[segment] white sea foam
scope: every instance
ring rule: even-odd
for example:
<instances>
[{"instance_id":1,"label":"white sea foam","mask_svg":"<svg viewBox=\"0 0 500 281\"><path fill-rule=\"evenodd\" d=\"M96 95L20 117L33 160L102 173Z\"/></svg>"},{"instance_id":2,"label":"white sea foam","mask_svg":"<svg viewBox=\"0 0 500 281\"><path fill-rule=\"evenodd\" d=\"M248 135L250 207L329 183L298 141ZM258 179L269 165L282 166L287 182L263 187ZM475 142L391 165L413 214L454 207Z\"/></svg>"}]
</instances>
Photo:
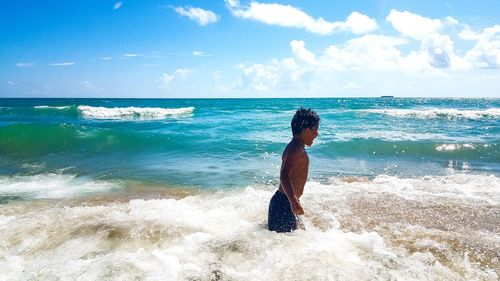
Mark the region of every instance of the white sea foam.
<instances>
[{"instance_id":1,"label":"white sea foam","mask_svg":"<svg viewBox=\"0 0 500 281\"><path fill-rule=\"evenodd\" d=\"M446 176L426 176L422 178L399 178L394 176L382 175L375 177L373 181L367 182L356 182L349 184L350 191L357 190L361 192L372 192L389 193L412 200L416 200L438 198L446 198L464 200L476 200L485 202L489 204L500 204L500 178L493 175L486 176L482 175L458 174ZM339 180L334 180L335 185L343 185Z\"/></svg>"},{"instance_id":2,"label":"white sea foam","mask_svg":"<svg viewBox=\"0 0 500 281\"><path fill-rule=\"evenodd\" d=\"M43 105L39 106L34 106L35 109L51 109L64 110L69 108L72 106L50 106Z\"/></svg>"},{"instance_id":3,"label":"white sea foam","mask_svg":"<svg viewBox=\"0 0 500 281\"><path fill-rule=\"evenodd\" d=\"M337 132L331 136L336 140L343 141L349 141L356 138L363 139L377 139L391 141L410 141L433 140L455 140L458 138L454 138L444 135L446 134L428 133L421 133L411 132L397 131L377 130L379 131L372 130L358 131L352 130L354 131L342 132Z\"/></svg>"},{"instance_id":4,"label":"white sea foam","mask_svg":"<svg viewBox=\"0 0 500 281\"><path fill-rule=\"evenodd\" d=\"M189 115L193 113L195 107L177 108L152 108L130 107L116 107L112 108L102 107L98 107L79 105L78 110L81 115L87 118L102 119L164 119L170 117L176 117L180 116Z\"/></svg>"},{"instance_id":5,"label":"white sea foam","mask_svg":"<svg viewBox=\"0 0 500 281\"><path fill-rule=\"evenodd\" d=\"M500 179L490 176L453 175L444 177L428 177L417 179L403 179L381 175L372 181L360 181L349 183L334 179L330 185L308 182L301 201L307 213L303 218L306 229L287 234L276 234L265 229L268 203L274 191L274 187L251 187L241 190L194 195L180 199L134 200L124 203L68 207L49 205L23 211L24 205L0 206L0 257L0 279L13 280L220 280L469 280L497 280L498 276L494 269L481 267L476 263L469 260L468 254L457 254L441 237L461 237L462 233L445 232L403 222L386 225L388 233L365 230L353 232L342 229L338 221L352 212L347 201L358 196L370 196L374 198L388 193L434 204L449 196L462 198L465 205L470 200L492 200L498 205ZM479 232L469 232L468 237L476 237L494 245L500 242L499 235L483 235ZM392 246L388 238L392 235L399 235L414 247L410 250L401 245ZM440 262L441 255L447 255L451 264ZM436 256L429 249L443 249ZM459 215L452 208L453 216Z\"/></svg>"},{"instance_id":6,"label":"white sea foam","mask_svg":"<svg viewBox=\"0 0 500 281\"><path fill-rule=\"evenodd\" d=\"M428 109L375 109L359 110L362 112L374 113L379 114L385 114L391 116L398 117L411 118L411 117L423 119L442 118L452 119L455 118L476 119L487 118L500 118L500 108L491 108L483 110L466 110L456 109L434 108Z\"/></svg>"},{"instance_id":7,"label":"white sea foam","mask_svg":"<svg viewBox=\"0 0 500 281\"><path fill-rule=\"evenodd\" d=\"M452 151L464 149L468 149L472 150L476 149L477 145L471 144L442 144L436 147L437 152L438 151ZM488 147L487 143L483 145L483 147Z\"/></svg>"},{"instance_id":8,"label":"white sea foam","mask_svg":"<svg viewBox=\"0 0 500 281\"><path fill-rule=\"evenodd\" d=\"M0 197L7 196L17 196L28 199L55 198L65 198L93 194L100 192L105 192L121 188L119 184L107 181L93 181L86 179L79 178L73 175L51 174L39 174L41 175L24 176L0 177Z\"/></svg>"}]
</instances>

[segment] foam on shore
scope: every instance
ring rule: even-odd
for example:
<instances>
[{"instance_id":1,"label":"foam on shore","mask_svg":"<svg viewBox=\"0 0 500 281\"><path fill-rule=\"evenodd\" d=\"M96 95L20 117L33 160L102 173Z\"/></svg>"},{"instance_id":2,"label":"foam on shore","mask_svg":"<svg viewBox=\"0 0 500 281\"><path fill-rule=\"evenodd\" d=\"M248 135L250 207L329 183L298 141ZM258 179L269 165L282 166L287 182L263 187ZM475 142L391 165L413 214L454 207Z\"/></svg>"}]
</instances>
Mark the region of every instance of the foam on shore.
<instances>
[{"instance_id":1,"label":"foam on shore","mask_svg":"<svg viewBox=\"0 0 500 281\"><path fill-rule=\"evenodd\" d=\"M8 279L50 279L121 280L128 279L151 280L326 280L428 280L432 279L449 280L497 280L500 266L497 254L499 249L500 179L494 176L459 175L405 179L381 175L372 180L347 181L334 178L327 185L308 181L305 193L301 200L306 210L302 219L306 228L289 234L278 234L266 230L267 205L276 188L268 186L256 186L238 190L198 194L184 197L149 200L138 199L89 205L84 202L72 206L58 204L21 202L0 206L0 257L1 277Z\"/></svg>"}]
</instances>

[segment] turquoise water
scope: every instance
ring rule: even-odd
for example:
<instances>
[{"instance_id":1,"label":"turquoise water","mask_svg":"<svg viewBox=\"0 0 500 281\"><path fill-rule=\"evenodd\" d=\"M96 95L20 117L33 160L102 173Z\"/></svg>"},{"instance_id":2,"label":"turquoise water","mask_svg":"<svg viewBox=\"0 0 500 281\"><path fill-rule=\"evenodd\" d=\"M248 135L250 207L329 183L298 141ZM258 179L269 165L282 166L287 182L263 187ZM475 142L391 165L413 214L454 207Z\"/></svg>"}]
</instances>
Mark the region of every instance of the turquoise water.
<instances>
[{"instance_id":1,"label":"turquoise water","mask_svg":"<svg viewBox=\"0 0 500 281\"><path fill-rule=\"evenodd\" d=\"M403 99L397 98L333 99L0 99L0 258L0 279L5 280L497 280L500 275L500 152L500 99ZM304 228L289 234L277 234L266 229L268 204L278 185L281 152L291 137L290 120L299 106L314 108L321 117L319 136L308 150L311 163L309 177L301 200L305 213L301 218Z\"/></svg>"},{"instance_id":2,"label":"turquoise water","mask_svg":"<svg viewBox=\"0 0 500 281\"><path fill-rule=\"evenodd\" d=\"M0 175L31 175L61 172L101 179L128 179L186 186L222 188L261 183L276 182L282 150L291 137L290 122L295 110L300 106L309 107L317 111L321 118L320 135L313 146L308 150L311 158L311 179L322 181L333 176L351 175L372 177L381 174L414 177L449 174L450 170L472 173L500 174L500 99L411 99L399 98L333 99L0 99Z\"/></svg>"}]
</instances>

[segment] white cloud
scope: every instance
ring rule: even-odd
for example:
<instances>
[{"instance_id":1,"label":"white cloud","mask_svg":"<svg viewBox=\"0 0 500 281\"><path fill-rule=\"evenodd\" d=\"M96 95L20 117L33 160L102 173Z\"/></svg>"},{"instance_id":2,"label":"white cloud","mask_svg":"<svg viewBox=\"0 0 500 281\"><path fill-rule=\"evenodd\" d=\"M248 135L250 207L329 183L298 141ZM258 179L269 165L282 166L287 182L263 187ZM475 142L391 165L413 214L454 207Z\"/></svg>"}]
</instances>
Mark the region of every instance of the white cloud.
<instances>
[{"instance_id":1,"label":"white cloud","mask_svg":"<svg viewBox=\"0 0 500 281\"><path fill-rule=\"evenodd\" d=\"M455 70L465 70L467 65L465 59L457 56L454 52L454 44L449 36L432 33L427 39L423 40L420 49L403 54L400 48L409 44L408 39L382 35L366 35L346 41L345 43L332 45L327 48L321 53L315 54L306 48L304 41L294 40L289 43L293 57L281 59L273 59L268 63L263 64L259 63L247 65L240 64L235 67L242 72L235 88L264 92L279 91L290 89L311 91L315 89L324 89L331 86L329 80L345 76L347 81L340 81L336 86L338 90L347 89L352 90L369 89L382 74L397 77L404 76L419 80L415 77L439 77L447 75L446 69ZM347 76L353 73L360 73L374 78L361 77L360 79L366 79L365 83L357 83ZM394 84L399 83L395 79Z\"/></svg>"},{"instance_id":2,"label":"white cloud","mask_svg":"<svg viewBox=\"0 0 500 281\"><path fill-rule=\"evenodd\" d=\"M476 33L477 32L472 31L470 27L466 25L465 27L458 35L461 39L468 40L477 40L480 38L480 34Z\"/></svg>"},{"instance_id":3,"label":"white cloud","mask_svg":"<svg viewBox=\"0 0 500 281\"><path fill-rule=\"evenodd\" d=\"M112 60L112 57L100 57L102 58L98 58L101 60Z\"/></svg>"},{"instance_id":4,"label":"white cloud","mask_svg":"<svg viewBox=\"0 0 500 281\"><path fill-rule=\"evenodd\" d=\"M123 2L119 1L121 2L116 2L113 7L113 10L116 10L122 7Z\"/></svg>"},{"instance_id":5,"label":"white cloud","mask_svg":"<svg viewBox=\"0 0 500 281\"><path fill-rule=\"evenodd\" d=\"M406 11L403 12L392 9L386 19L387 21L391 23L393 27L403 35L418 41L420 41L420 50L412 52L407 58L416 63L421 62L427 62L431 68L442 68L465 69L472 67L465 59L455 54L454 43L450 36L442 33L446 30L445 27L460 25L459 21L449 15L444 20L427 18L423 16ZM465 37L471 39L477 36L471 32L466 31L468 27L465 25L466 29L459 34L459 37Z\"/></svg>"},{"instance_id":6,"label":"white cloud","mask_svg":"<svg viewBox=\"0 0 500 281\"><path fill-rule=\"evenodd\" d=\"M234 87L238 89L243 89L247 88L253 91L263 92L267 92L276 90L280 91L295 90L308 90L309 86L307 82L315 69L315 66L305 63L300 64L293 58L280 59L282 60L274 59L268 64L254 64L249 66L242 64L236 65L236 68L242 72L237 82Z\"/></svg>"},{"instance_id":7,"label":"white cloud","mask_svg":"<svg viewBox=\"0 0 500 281\"><path fill-rule=\"evenodd\" d=\"M219 20L219 16L213 12L209 10L205 10L200 8L189 7L189 6L185 8L183 7L174 7L173 9L179 14L183 16L185 16L192 20L196 22L200 25L203 26L208 24L217 22Z\"/></svg>"},{"instance_id":8,"label":"white cloud","mask_svg":"<svg viewBox=\"0 0 500 281\"><path fill-rule=\"evenodd\" d=\"M15 82L11 81L7 81L7 84L11 86L15 85Z\"/></svg>"},{"instance_id":9,"label":"white cloud","mask_svg":"<svg viewBox=\"0 0 500 281\"><path fill-rule=\"evenodd\" d=\"M449 35L438 35L440 34L430 34L428 39L424 40L421 45L422 51L428 54L430 64L434 67L440 68L444 68L449 67L452 63L452 59L455 58L454 49L454 44Z\"/></svg>"},{"instance_id":10,"label":"white cloud","mask_svg":"<svg viewBox=\"0 0 500 281\"><path fill-rule=\"evenodd\" d=\"M447 16L445 19L447 24L450 25L458 25L460 24L458 20L450 16Z\"/></svg>"},{"instance_id":11,"label":"white cloud","mask_svg":"<svg viewBox=\"0 0 500 281\"><path fill-rule=\"evenodd\" d=\"M467 52L465 56L466 60L478 68L500 68L500 25L496 25L491 27L485 28L482 33L476 35L477 41L475 45L472 49Z\"/></svg>"},{"instance_id":12,"label":"white cloud","mask_svg":"<svg viewBox=\"0 0 500 281\"><path fill-rule=\"evenodd\" d=\"M321 65L325 67L338 70L353 69L371 69L375 70L390 69L396 69L400 66L401 60L401 51L396 47L408 43L403 39L389 36L379 35L366 35L361 37L349 40L342 45L332 45L325 50L324 54L321 58Z\"/></svg>"},{"instance_id":13,"label":"white cloud","mask_svg":"<svg viewBox=\"0 0 500 281\"><path fill-rule=\"evenodd\" d=\"M192 54L194 56L204 57L208 57L212 56L212 55L204 53L205 52L197 51L193 51Z\"/></svg>"},{"instance_id":14,"label":"white cloud","mask_svg":"<svg viewBox=\"0 0 500 281\"><path fill-rule=\"evenodd\" d=\"M391 23L394 28L402 34L404 35L418 40L419 39L427 38L430 34L438 32L442 28L442 24L441 20L437 19L432 19L408 12L408 11L401 12L393 9L386 18L387 21Z\"/></svg>"},{"instance_id":15,"label":"white cloud","mask_svg":"<svg viewBox=\"0 0 500 281\"><path fill-rule=\"evenodd\" d=\"M134 57L138 57L143 55L132 53L126 53L121 55L124 57L128 57L126 58Z\"/></svg>"},{"instance_id":16,"label":"white cloud","mask_svg":"<svg viewBox=\"0 0 500 281\"><path fill-rule=\"evenodd\" d=\"M73 62L62 62L60 63L54 63L48 65L50 66L71 66L76 64Z\"/></svg>"},{"instance_id":17,"label":"white cloud","mask_svg":"<svg viewBox=\"0 0 500 281\"><path fill-rule=\"evenodd\" d=\"M165 73L160 77L160 81L161 83L160 87L166 90L169 90L173 81L179 78L186 78L192 71L189 69L183 68L185 69L177 69L174 73L170 74L169 73Z\"/></svg>"},{"instance_id":18,"label":"white cloud","mask_svg":"<svg viewBox=\"0 0 500 281\"><path fill-rule=\"evenodd\" d=\"M337 31L350 31L356 34L360 34L370 32L378 28L378 26L375 20L357 12L354 12L349 15L345 22L338 21L336 22L330 22L320 17L315 19L301 10L293 6L274 3L268 3L251 2L249 7L242 7L237 0L226 0L227 5L233 15L240 18L254 20L267 24L288 27L302 28L310 32L322 35L327 35Z\"/></svg>"},{"instance_id":19,"label":"white cloud","mask_svg":"<svg viewBox=\"0 0 500 281\"><path fill-rule=\"evenodd\" d=\"M28 62L19 62L21 63L16 63L16 67L23 68L27 68L35 66L35 63L31 62L27 63Z\"/></svg>"},{"instance_id":20,"label":"white cloud","mask_svg":"<svg viewBox=\"0 0 500 281\"><path fill-rule=\"evenodd\" d=\"M266 65L262 64L254 64L250 66L245 66L241 64L236 66L237 69L241 70L243 74L237 84L238 87L241 88L247 87L253 90L260 91L269 91L276 88L280 81L281 73L285 73L281 71L281 64L276 61L278 60L273 60L271 63Z\"/></svg>"},{"instance_id":21,"label":"white cloud","mask_svg":"<svg viewBox=\"0 0 500 281\"><path fill-rule=\"evenodd\" d=\"M293 40L290 44L292 49L293 54L300 60L309 63L314 63L316 59L316 58L315 54L309 51L305 48L305 44L304 41Z\"/></svg>"},{"instance_id":22,"label":"white cloud","mask_svg":"<svg viewBox=\"0 0 500 281\"><path fill-rule=\"evenodd\" d=\"M368 32L376 30L378 26L375 20L368 17L368 16L361 14L357 12L352 12L347 18L346 22L345 23L346 29L350 29L353 33L358 34L368 33Z\"/></svg>"},{"instance_id":23,"label":"white cloud","mask_svg":"<svg viewBox=\"0 0 500 281\"><path fill-rule=\"evenodd\" d=\"M426 53L415 51L403 56L397 47L401 45L400 38L368 35L340 45L332 45L320 54L316 54L316 60L308 62L297 57L299 53L294 53L293 57L278 59L273 59L267 63L246 65L240 64L235 67L240 71L240 76L232 88L232 93L236 90L262 96L293 96L299 94L309 96L377 96L384 95L407 96L487 96L496 95L500 89L497 79L500 70L476 73L473 69L456 69L451 65L447 68L438 68L432 64ZM361 56L370 46L370 42L378 42L374 52Z\"/></svg>"}]
</instances>

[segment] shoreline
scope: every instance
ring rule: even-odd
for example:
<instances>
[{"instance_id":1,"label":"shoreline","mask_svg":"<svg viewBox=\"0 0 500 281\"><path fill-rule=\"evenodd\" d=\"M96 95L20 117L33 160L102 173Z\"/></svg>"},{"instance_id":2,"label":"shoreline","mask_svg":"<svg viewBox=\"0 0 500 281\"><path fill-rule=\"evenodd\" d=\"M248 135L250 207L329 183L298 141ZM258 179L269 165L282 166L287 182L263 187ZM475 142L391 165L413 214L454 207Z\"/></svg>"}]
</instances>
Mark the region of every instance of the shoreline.
<instances>
[{"instance_id":1,"label":"shoreline","mask_svg":"<svg viewBox=\"0 0 500 281\"><path fill-rule=\"evenodd\" d=\"M417 181L379 178L374 181L340 181L330 185L308 182L302 201L307 213L302 218L307 230L298 230L290 234L277 234L266 230L267 203L274 191L269 187L206 192L196 194L149 192L143 193L144 185L133 188L141 198L128 195L74 200L22 202L17 204L0 205L0 228L3 232L0 251L5 258L0 262L23 276L45 279L50 276L65 278L107 277L114 279L138 277L144 279L162 276L175 279L208 278L216 271L226 278L242 280L270 280L277 276L299 279L304 276L298 271L267 267L275 258L292 266L302 264L309 271L314 263L316 269L309 277L320 279L333 273L350 280L352 270L359 271L358 280L385 279L389 276L453 279L468 279L472 277L488 280L500 276L500 262L496 256L500 248L499 226L500 202L498 191L492 195L495 202L487 202L469 194L458 197L448 195L459 194L461 189L451 190L454 185L451 178L435 179ZM58 272L58 265L61 259L68 259L69 270ZM427 188L439 182L444 184L433 193ZM258 275L250 268L257 268L268 275ZM158 198L142 196L146 194L163 195ZM143 261L149 264L148 269L142 268ZM81 267L82 261L92 266ZM166 259L157 259L158 255Z\"/></svg>"}]
</instances>

